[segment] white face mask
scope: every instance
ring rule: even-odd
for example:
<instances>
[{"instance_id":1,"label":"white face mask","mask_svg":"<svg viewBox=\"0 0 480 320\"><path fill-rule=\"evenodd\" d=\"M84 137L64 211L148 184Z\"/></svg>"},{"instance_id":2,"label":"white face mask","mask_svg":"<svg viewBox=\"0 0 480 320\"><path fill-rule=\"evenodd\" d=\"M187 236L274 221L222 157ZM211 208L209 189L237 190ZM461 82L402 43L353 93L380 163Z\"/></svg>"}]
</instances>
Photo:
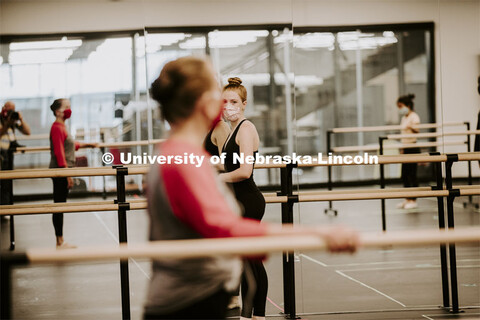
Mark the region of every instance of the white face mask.
<instances>
[{"instance_id":1,"label":"white face mask","mask_svg":"<svg viewBox=\"0 0 480 320\"><path fill-rule=\"evenodd\" d=\"M241 111L240 112L240 108L233 106L228 106L224 107L224 115L227 120L231 122L239 119Z\"/></svg>"},{"instance_id":2,"label":"white face mask","mask_svg":"<svg viewBox=\"0 0 480 320\"><path fill-rule=\"evenodd\" d=\"M408 114L409 113L409 109L407 107L403 107L399 109L399 114L402 116L404 116Z\"/></svg>"}]
</instances>

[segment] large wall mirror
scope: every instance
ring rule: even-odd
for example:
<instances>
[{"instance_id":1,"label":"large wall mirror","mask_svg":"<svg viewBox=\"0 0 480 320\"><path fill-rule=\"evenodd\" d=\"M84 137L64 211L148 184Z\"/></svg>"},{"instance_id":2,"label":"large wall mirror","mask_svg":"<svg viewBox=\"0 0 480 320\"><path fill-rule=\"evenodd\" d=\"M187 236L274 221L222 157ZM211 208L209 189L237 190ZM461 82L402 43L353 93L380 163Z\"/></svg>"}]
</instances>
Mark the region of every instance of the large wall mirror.
<instances>
[{"instance_id":1,"label":"large wall mirror","mask_svg":"<svg viewBox=\"0 0 480 320\"><path fill-rule=\"evenodd\" d=\"M219 85L224 86L230 77L240 77L248 93L245 115L256 127L260 138L259 155L264 156L375 156L400 156L408 149L415 153L461 153L473 151L478 118L480 103L480 3L476 0L449 1L441 0L328 0L206 1L188 0L98 1L4 1L0 4L0 102L13 101L31 127L31 138L17 133L18 144L31 150L15 153L15 169L47 168L50 162L49 133L54 119L50 107L55 98L69 98L74 112L68 123L69 132L79 141L106 143L105 148L82 150L77 153L77 166L103 167L102 156L107 151L116 156L114 164L120 164L120 154L144 155L154 153L157 142L168 137L170 126L161 116L157 103L151 98L149 88L167 62L185 56L209 57L215 70ZM442 300L439 250L384 248L359 252L356 257L297 252L286 259L278 253L265 262L270 283L266 315L290 314L295 301L297 315L319 314L326 318L333 314L386 312L387 316L399 310L435 310ZM289 209L278 203L267 205L264 221L305 224L347 224L363 232L394 230L439 229L439 204L436 198L397 199L376 199L297 203ZM408 168L398 162L386 165L354 165L295 167L291 172L290 190L283 188L287 180L279 168L255 169L254 176L258 187L267 197L292 191L292 195L331 191L340 193L409 187L429 187L437 183L438 172L435 163L416 163ZM479 309L478 246L459 248L459 289L462 305ZM71 196L110 199L116 195L116 177L77 178ZM51 201L51 181L44 179L13 181L15 201ZM140 318L148 279L149 262L143 261L135 266L132 304L134 317ZM464 226L479 225L478 195L455 200L457 224ZM480 185L480 169L477 161L455 163L452 169L455 186ZM146 241L148 219L144 212L131 218L133 241ZM409 94L414 103L409 110L415 113L419 136L412 138L402 125L409 114L404 108ZM142 176L127 176L127 190L136 197L142 195ZM295 297L285 295L283 266L295 276ZM116 224L115 216L100 217L97 213L92 224ZM26 314L15 311L27 318L43 310L41 305L33 303ZM59 318L68 318L68 309L58 308ZM107 303L113 310L119 302L113 299ZM101 270L109 278L112 265ZM50 225L50 221L38 220L39 226ZM101 240L111 242L111 232ZM26 293L34 301L34 290Z\"/></svg>"}]
</instances>

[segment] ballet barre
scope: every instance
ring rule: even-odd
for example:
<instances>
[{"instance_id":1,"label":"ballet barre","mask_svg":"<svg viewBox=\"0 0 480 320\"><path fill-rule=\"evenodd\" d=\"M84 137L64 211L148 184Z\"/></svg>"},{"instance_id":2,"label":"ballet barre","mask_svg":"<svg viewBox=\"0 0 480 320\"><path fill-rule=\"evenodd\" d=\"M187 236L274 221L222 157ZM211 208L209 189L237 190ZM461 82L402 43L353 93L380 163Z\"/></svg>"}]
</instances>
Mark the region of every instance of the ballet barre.
<instances>
[{"instance_id":1,"label":"ballet barre","mask_svg":"<svg viewBox=\"0 0 480 320\"><path fill-rule=\"evenodd\" d=\"M0 255L2 284L1 291L1 319L11 319L12 297L11 293L12 283L12 271L15 266L30 264L61 264L77 262L84 262L118 260L125 262L130 258L170 259L186 259L223 256L227 257L260 255L298 250L305 251L318 251L327 249L327 243L319 236L312 234L303 235L284 235L256 237L157 241L148 243L113 246L80 247L75 250L29 249L21 253ZM399 231L380 234L376 233L360 233L359 244L359 249L383 248L387 246L404 247L420 247L441 244L439 245L470 243L480 241L480 227L465 227L454 230L431 230ZM122 304L122 314L124 312Z\"/></svg>"},{"instance_id":2,"label":"ballet barre","mask_svg":"<svg viewBox=\"0 0 480 320\"><path fill-rule=\"evenodd\" d=\"M333 134L357 133L374 132L399 131L402 129L401 125L386 125L384 126L352 127L338 128L327 130L326 143L327 153L334 152L342 153L340 152L371 151L377 151L381 147L371 146L359 146L339 147L333 148L332 140ZM466 121L467 122L456 122L434 123L429 123L419 124L413 127L419 129L435 129L445 127L465 126L468 132L470 129L470 123ZM328 177L327 184L328 190L333 190L332 168L328 166L327 171ZM333 212L336 216L337 210L333 208L332 202L329 202L329 206L324 213ZM358 148L364 148L364 150L358 150Z\"/></svg>"},{"instance_id":3,"label":"ballet barre","mask_svg":"<svg viewBox=\"0 0 480 320\"><path fill-rule=\"evenodd\" d=\"M446 136L460 136L475 135L480 134L480 130L472 130L468 131L449 132L437 133L424 133L402 134L392 134L385 136L389 140L395 140L407 138L436 138Z\"/></svg>"},{"instance_id":4,"label":"ballet barre","mask_svg":"<svg viewBox=\"0 0 480 320\"><path fill-rule=\"evenodd\" d=\"M152 140L132 141L115 142L105 143L98 143L95 148L113 148L124 147L142 146L155 145L165 140L163 139L156 139ZM50 151L50 146L33 146L29 147L16 147L14 150L15 153L30 153L43 152ZM93 148L95 147L84 147L87 148Z\"/></svg>"},{"instance_id":5,"label":"ballet barre","mask_svg":"<svg viewBox=\"0 0 480 320\"><path fill-rule=\"evenodd\" d=\"M18 141L31 140L45 140L49 139L50 134L36 134L34 135L24 135L16 137L17 142Z\"/></svg>"},{"instance_id":6,"label":"ballet barre","mask_svg":"<svg viewBox=\"0 0 480 320\"><path fill-rule=\"evenodd\" d=\"M101 211L118 211L122 205L127 206L127 210L142 210L147 209L147 200L139 201L132 201L130 200L120 204L113 201L91 202L61 203L29 205L14 205L2 206L2 212L0 212L0 216L13 215L45 214L58 213L71 213Z\"/></svg>"},{"instance_id":7,"label":"ballet barre","mask_svg":"<svg viewBox=\"0 0 480 320\"><path fill-rule=\"evenodd\" d=\"M396 149L419 148L427 148L434 147L451 146L455 146L466 145L467 141L458 140L456 141L433 142L411 143L392 144L381 147L383 146L380 144L376 145L356 146L352 146L336 147L331 150L335 153L357 152L360 151L378 151L382 149Z\"/></svg>"},{"instance_id":8,"label":"ballet barre","mask_svg":"<svg viewBox=\"0 0 480 320\"><path fill-rule=\"evenodd\" d=\"M138 174L144 174L148 172L150 166L144 165L133 165L129 166L96 167L63 168L25 169L21 169L2 171L2 175L0 175L0 179L23 179L46 178L73 177L98 176L113 176L117 175L118 170L126 170L127 174L133 175Z\"/></svg>"},{"instance_id":9,"label":"ballet barre","mask_svg":"<svg viewBox=\"0 0 480 320\"><path fill-rule=\"evenodd\" d=\"M292 251L319 251L327 249L327 243L319 236L309 233L302 235L273 235L230 238L152 241L147 243L139 244L120 244L116 246L92 246L80 247L74 250L59 250L47 248L28 249L24 252L13 255L2 254L2 259L14 261L23 260L24 263L41 264L58 264L91 261L102 261L133 258L168 259L185 259L224 256L242 256L259 255ZM462 227L452 230L448 229L436 230L429 229L404 231L391 231L387 233L369 232L360 234L359 249L382 248L389 246L402 247L420 247L440 244L457 243L471 243L480 241L480 227Z\"/></svg>"},{"instance_id":10,"label":"ballet barre","mask_svg":"<svg viewBox=\"0 0 480 320\"><path fill-rule=\"evenodd\" d=\"M390 131L397 131L403 128L399 125L385 125L383 126L374 126L358 127L354 127L334 128L330 130L333 133L358 133L367 132ZM467 122L446 122L442 124L432 123L419 124L413 127L419 129L432 129L444 127L458 126L462 126L467 124Z\"/></svg>"},{"instance_id":11,"label":"ballet barre","mask_svg":"<svg viewBox=\"0 0 480 320\"><path fill-rule=\"evenodd\" d=\"M333 200L337 201L358 200L393 199L399 198L412 197L424 198L431 197L447 197L451 194L452 190L435 190L431 187L420 187L416 188L397 188L376 190L372 189L325 191L316 191L296 192L292 194L295 198L293 201L298 203L305 202L329 201ZM4 216L11 215L20 215L39 214L62 213L87 212L98 211L117 211L121 205L128 205L128 210L142 210L147 209L147 199L128 199L122 204L118 204L115 200L107 201L96 201L80 202L58 203L34 204L12 205L3 205L0 214ZM476 186L454 186L457 191L459 196L480 195L480 185ZM287 203L289 200L287 196L279 196L275 194L263 194L267 203Z\"/></svg>"}]
</instances>

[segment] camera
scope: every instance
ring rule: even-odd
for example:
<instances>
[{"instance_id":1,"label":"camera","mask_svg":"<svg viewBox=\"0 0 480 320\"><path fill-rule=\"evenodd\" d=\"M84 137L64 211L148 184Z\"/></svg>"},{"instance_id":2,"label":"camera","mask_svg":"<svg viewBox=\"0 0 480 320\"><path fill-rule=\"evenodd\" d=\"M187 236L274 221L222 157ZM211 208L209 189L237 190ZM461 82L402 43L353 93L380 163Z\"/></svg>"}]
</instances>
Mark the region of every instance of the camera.
<instances>
[{"instance_id":1,"label":"camera","mask_svg":"<svg viewBox=\"0 0 480 320\"><path fill-rule=\"evenodd\" d=\"M9 111L2 111L1 115L4 120L11 120L15 121L19 120L19 113L15 111L11 110L7 110Z\"/></svg>"}]
</instances>

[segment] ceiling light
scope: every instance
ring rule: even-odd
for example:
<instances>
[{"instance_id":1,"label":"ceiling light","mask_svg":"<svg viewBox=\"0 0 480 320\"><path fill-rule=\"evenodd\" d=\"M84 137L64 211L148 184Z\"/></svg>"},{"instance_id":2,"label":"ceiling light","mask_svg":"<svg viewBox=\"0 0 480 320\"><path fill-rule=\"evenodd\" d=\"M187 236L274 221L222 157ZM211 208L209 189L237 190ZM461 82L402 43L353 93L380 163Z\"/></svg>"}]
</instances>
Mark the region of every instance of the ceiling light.
<instances>
[{"instance_id":1,"label":"ceiling light","mask_svg":"<svg viewBox=\"0 0 480 320\"><path fill-rule=\"evenodd\" d=\"M9 62L11 65L20 64L32 64L55 63L62 63L66 61L73 54L73 49L45 49L41 50L28 50L14 51L10 52L9 57Z\"/></svg>"},{"instance_id":2,"label":"ceiling light","mask_svg":"<svg viewBox=\"0 0 480 320\"><path fill-rule=\"evenodd\" d=\"M9 44L10 51L25 50L47 49L62 48L74 48L78 47L82 45L82 40L68 40L64 37L62 40L50 41L44 41L22 42L13 42Z\"/></svg>"},{"instance_id":3,"label":"ceiling light","mask_svg":"<svg viewBox=\"0 0 480 320\"><path fill-rule=\"evenodd\" d=\"M294 36L294 48L328 48L334 45L335 40L335 36L331 33L309 33L299 36Z\"/></svg>"}]
</instances>

